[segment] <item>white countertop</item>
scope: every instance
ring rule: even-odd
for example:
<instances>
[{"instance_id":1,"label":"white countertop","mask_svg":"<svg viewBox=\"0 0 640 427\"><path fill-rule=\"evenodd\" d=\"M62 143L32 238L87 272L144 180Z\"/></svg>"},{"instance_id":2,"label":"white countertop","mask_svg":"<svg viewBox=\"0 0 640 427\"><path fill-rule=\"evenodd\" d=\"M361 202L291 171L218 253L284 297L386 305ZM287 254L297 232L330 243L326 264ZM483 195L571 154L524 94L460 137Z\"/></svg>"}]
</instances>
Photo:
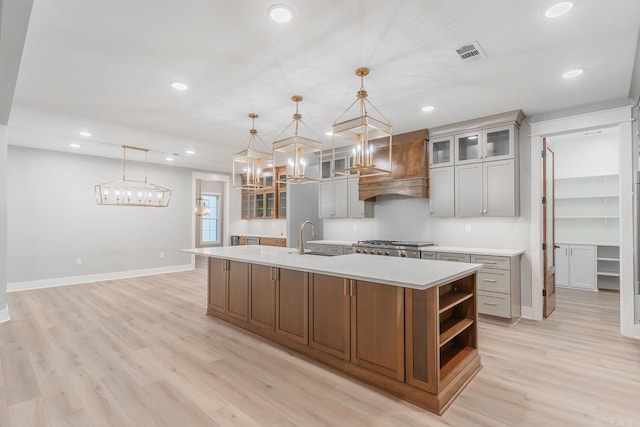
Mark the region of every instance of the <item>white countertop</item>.
<instances>
[{"instance_id":1,"label":"white countertop","mask_svg":"<svg viewBox=\"0 0 640 427\"><path fill-rule=\"evenodd\" d=\"M439 246L434 245L434 246L425 247L420 250L426 252L445 252L466 254L490 255L495 256L505 256L512 257L524 254L525 250L504 249L476 248L461 247Z\"/></svg>"},{"instance_id":2,"label":"white countertop","mask_svg":"<svg viewBox=\"0 0 640 427\"><path fill-rule=\"evenodd\" d=\"M313 243L317 244L332 245L346 246L350 246L354 243L358 243L355 241L351 241L331 240L313 240L311 241L307 241L306 244Z\"/></svg>"},{"instance_id":3,"label":"white countertop","mask_svg":"<svg viewBox=\"0 0 640 427\"><path fill-rule=\"evenodd\" d=\"M277 247L248 245L250 246L228 246L209 248L183 249L182 252L198 255L232 260L336 276L422 290L446 283L474 272L483 266L479 264L462 263L393 257L382 257L359 254L353 254L331 257L307 254L300 256L294 249Z\"/></svg>"}]
</instances>

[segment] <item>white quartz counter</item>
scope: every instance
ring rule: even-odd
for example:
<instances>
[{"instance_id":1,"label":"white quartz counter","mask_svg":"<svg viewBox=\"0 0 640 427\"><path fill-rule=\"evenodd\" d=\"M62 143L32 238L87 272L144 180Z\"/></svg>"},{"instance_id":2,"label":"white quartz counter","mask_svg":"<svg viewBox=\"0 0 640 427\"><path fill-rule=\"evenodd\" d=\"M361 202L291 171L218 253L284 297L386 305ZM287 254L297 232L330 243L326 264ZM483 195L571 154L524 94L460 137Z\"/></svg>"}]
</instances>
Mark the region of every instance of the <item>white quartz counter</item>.
<instances>
[{"instance_id":1,"label":"white quartz counter","mask_svg":"<svg viewBox=\"0 0 640 427\"><path fill-rule=\"evenodd\" d=\"M512 257L520 255L524 253L524 250L505 249L477 248L458 247L442 246L438 246L434 245L434 246L425 247L420 250L426 252L444 252L466 254L488 255L495 256L503 256Z\"/></svg>"},{"instance_id":2,"label":"white quartz counter","mask_svg":"<svg viewBox=\"0 0 640 427\"><path fill-rule=\"evenodd\" d=\"M248 245L250 246L228 246L209 248L183 249L182 252L198 255L232 260L310 272L416 289L426 289L443 284L475 272L481 268L480 264L461 263L392 257L384 257L356 254L329 257L309 254L301 255L291 248Z\"/></svg>"}]
</instances>

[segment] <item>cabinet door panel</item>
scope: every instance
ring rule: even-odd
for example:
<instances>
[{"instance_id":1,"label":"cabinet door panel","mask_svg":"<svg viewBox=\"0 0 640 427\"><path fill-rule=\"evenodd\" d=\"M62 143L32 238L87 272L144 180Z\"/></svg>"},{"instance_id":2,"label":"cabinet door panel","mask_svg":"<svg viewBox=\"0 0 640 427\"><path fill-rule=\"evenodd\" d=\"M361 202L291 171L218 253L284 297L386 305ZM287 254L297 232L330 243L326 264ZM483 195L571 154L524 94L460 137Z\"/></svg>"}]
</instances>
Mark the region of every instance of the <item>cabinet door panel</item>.
<instances>
[{"instance_id":1,"label":"cabinet door panel","mask_svg":"<svg viewBox=\"0 0 640 427\"><path fill-rule=\"evenodd\" d=\"M334 218L334 204L333 185L333 181L327 181L319 183L319 218Z\"/></svg>"},{"instance_id":2,"label":"cabinet door panel","mask_svg":"<svg viewBox=\"0 0 640 427\"><path fill-rule=\"evenodd\" d=\"M361 281L353 281L353 294L351 298L351 362L379 373L404 381L404 288Z\"/></svg>"},{"instance_id":3,"label":"cabinet door panel","mask_svg":"<svg viewBox=\"0 0 640 427\"><path fill-rule=\"evenodd\" d=\"M349 178L348 181L348 216L351 218L365 218L365 202L359 200L359 180L355 178Z\"/></svg>"},{"instance_id":4,"label":"cabinet door panel","mask_svg":"<svg viewBox=\"0 0 640 427\"><path fill-rule=\"evenodd\" d=\"M226 310L226 293L227 271L224 267L226 262L225 260L214 258L209 258L208 281L209 282L208 289L208 308L224 314Z\"/></svg>"},{"instance_id":5,"label":"cabinet door panel","mask_svg":"<svg viewBox=\"0 0 640 427\"><path fill-rule=\"evenodd\" d=\"M555 279L556 286L561 287L569 287L569 245L557 245L560 247L555 249L556 254L555 264L556 268Z\"/></svg>"},{"instance_id":6,"label":"cabinet door panel","mask_svg":"<svg viewBox=\"0 0 640 427\"><path fill-rule=\"evenodd\" d=\"M461 165L467 163L473 163L481 160L483 154L482 131L474 131L471 132L455 136L455 165Z\"/></svg>"},{"instance_id":7,"label":"cabinet door panel","mask_svg":"<svg viewBox=\"0 0 640 427\"><path fill-rule=\"evenodd\" d=\"M280 277L276 287L276 334L281 335L299 343L308 344L308 273L304 272L284 269L280 269Z\"/></svg>"},{"instance_id":8,"label":"cabinet door panel","mask_svg":"<svg viewBox=\"0 0 640 427\"><path fill-rule=\"evenodd\" d=\"M482 216L483 202L482 163L468 164L470 165L455 166L455 208L456 216L461 217L467 217Z\"/></svg>"},{"instance_id":9,"label":"cabinet door panel","mask_svg":"<svg viewBox=\"0 0 640 427\"><path fill-rule=\"evenodd\" d=\"M497 128L487 129L483 131L484 149L484 157L485 161L492 160L499 160L503 159L514 158L515 154L515 127L512 125Z\"/></svg>"},{"instance_id":10,"label":"cabinet door panel","mask_svg":"<svg viewBox=\"0 0 640 427\"><path fill-rule=\"evenodd\" d=\"M227 314L232 317L246 321L248 317L249 278L249 264L235 261L229 261L229 268L228 273L229 277L227 289Z\"/></svg>"},{"instance_id":11,"label":"cabinet door panel","mask_svg":"<svg viewBox=\"0 0 640 427\"><path fill-rule=\"evenodd\" d=\"M577 245L571 245L569 249L569 271L570 287L594 290L596 289L596 255L595 246Z\"/></svg>"},{"instance_id":12,"label":"cabinet door panel","mask_svg":"<svg viewBox=\"0 0 640 427\"><path fill-rule=\"evenodd\" d=\"M318 274L312 274L310 281L310 303L309 314L310 334L309 338L311 347L321 350L343 359L350 360L350 299L347 292L348 280L336 277Z\"/></svg>"},{"instance_id":13,"label":"cabinet door panel","mask_svg":"<svg viewBox=\"0 0 640 427\"><path fill-rule=\"evenodd\" d=\"M275 288L276 284L272 269L275 268L267 266L251 264L251 285L250 290L249 321L250 323L273 332L275 325Z\"/></svg>"},{"instance_id":14,"label":"cabinet door panel","mask_svg":"<svg viewBox=\"0 0 640 427\"><path fill-rule=\"evenodd\" d=\"M483 162L484 194L484 207L486 216L515 216L517 211L515 194L516 188L514 165L514 160L505 160L501 161Z\"/></svg>"},{"instance_id":15,"label":"cabinet door panel","mask_svg":"<svg viewBox=\"0 0 640 427\"><path fill-rule=\"evenodd\" d=\"M454 180L454 167L445 167L430 170L429 187L431 215L435 217L453 217L455 213L454 206L455 191Z\"/></svg>"},{"instance_id":16,"label":"cabinet door panel","mask_svg":"<svg viewBox=\"0 0 640 427\"><path fill-rule=\"evenodd\" d=\"M452 135L447 137L443 137L430 140L429 145L429 153L430 167L433 168L438 167L453 166L454 162L454 152L453 148L454 144L454 139Z\"/></svg>"},{"instance_id":17,"label":"cabinet door panel","mask_svg":"<svg viewBox=\"0 0 640 427\"><path fill-rule=\"evenodd\" d=\"M334 218L348 218L348 212L349 202L348 198L349 188L347 179L339 179L334 181Z\"/></svg>"}]
</instances>

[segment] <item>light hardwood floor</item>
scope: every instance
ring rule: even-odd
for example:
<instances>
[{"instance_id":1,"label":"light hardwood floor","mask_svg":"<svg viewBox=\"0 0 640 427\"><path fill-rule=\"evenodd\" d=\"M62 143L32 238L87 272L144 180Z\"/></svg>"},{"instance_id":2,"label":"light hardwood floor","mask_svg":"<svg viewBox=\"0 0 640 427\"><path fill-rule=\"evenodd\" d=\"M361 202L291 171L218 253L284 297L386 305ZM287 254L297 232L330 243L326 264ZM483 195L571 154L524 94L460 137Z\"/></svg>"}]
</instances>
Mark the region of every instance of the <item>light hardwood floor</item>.
<instances>
[{"instance_id":1,"label":"light hardwood floor","mask_svg":"<svg viewBox=\"0 0 640 427\"><path fill-rule=\"evenodd\" d=\"M12 321L0 325L0 426L227 426L634 426L640 426L640 342L619 336L617 293L558 290L558 310L545 322L523 321L511 328L481 322L479 329L480 351L484 368L441 418L427 412L204 315L206 300L206 271L201 267L194 271L8 294Z\"/></svg>"}]
</instances>

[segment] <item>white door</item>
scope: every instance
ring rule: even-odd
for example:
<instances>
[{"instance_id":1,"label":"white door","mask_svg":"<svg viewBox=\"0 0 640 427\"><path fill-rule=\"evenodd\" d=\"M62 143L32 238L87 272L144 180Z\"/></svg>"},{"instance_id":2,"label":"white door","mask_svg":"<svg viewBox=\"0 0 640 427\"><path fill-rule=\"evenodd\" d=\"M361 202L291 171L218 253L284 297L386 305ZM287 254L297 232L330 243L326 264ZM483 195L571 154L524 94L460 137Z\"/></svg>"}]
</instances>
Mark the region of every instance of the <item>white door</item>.
<instances>
[{"instance_id":1,"label":"white door","mask_svg":"<svg viewBox=\"0 0 640 427\"><path fill-rule=\"evenodd\" d=\"M438 217L453 217L455 213L454 208L455 189L454 182L454 166L441 168L431 169L429 177L429 199L431 216Z\"/></svg>"},{"instance_id":2,"label":"white door","mask_svg":"<svg viewBox=\"0 0 640 427\"><path fill-rule=\"evenodd\" d=\"M483 215L488 216L516 216L516 189L515 172L514 168L515 164L513 159L509 160L493 161L483 163L484 198L484 208Z\"/></svg>"},{"instance_id":3,"label":"white door","mask_svg":"<svg viewBox=\"0 0 640 427\"><path fill-rule=\"evenodd\" d=\"M556 275L555 282L557 287L569 287L569 245L564 245L560 244L555 250L556 256L555 264L556 268Z\"/></svg>"},{"instance_id":4,"label":"white door","mask_svg":"<svg viewBox=\"0 0 640 427\"><path fill-rule=\"evenodd\" d=\"M596 289L596 246L578 245L571 245L569 248L569 254L570 286L576 288L594 290Z\"/></svg>"},{"instance_id":5,"label":"white door","mask_svg":"<svg viewBox=\"0 0 640 427\"><path fill-rule=\"evenodd\" d=\"M456 216L461 217L467 217L482 216L483 212L483 173L482 162L459 166L455 166L455 208Z\"/></svg>"},{"instance_id":6,"label":"white door","mask_svg":"<svg viewBox=\"0 0 640 427\"><path fill-rule=\"evenodd\" d=\"M333 181L324 181L319 184L319 218L334 218L334 198L333 189L334 185Z\"/></svg>"}]
</instances>

